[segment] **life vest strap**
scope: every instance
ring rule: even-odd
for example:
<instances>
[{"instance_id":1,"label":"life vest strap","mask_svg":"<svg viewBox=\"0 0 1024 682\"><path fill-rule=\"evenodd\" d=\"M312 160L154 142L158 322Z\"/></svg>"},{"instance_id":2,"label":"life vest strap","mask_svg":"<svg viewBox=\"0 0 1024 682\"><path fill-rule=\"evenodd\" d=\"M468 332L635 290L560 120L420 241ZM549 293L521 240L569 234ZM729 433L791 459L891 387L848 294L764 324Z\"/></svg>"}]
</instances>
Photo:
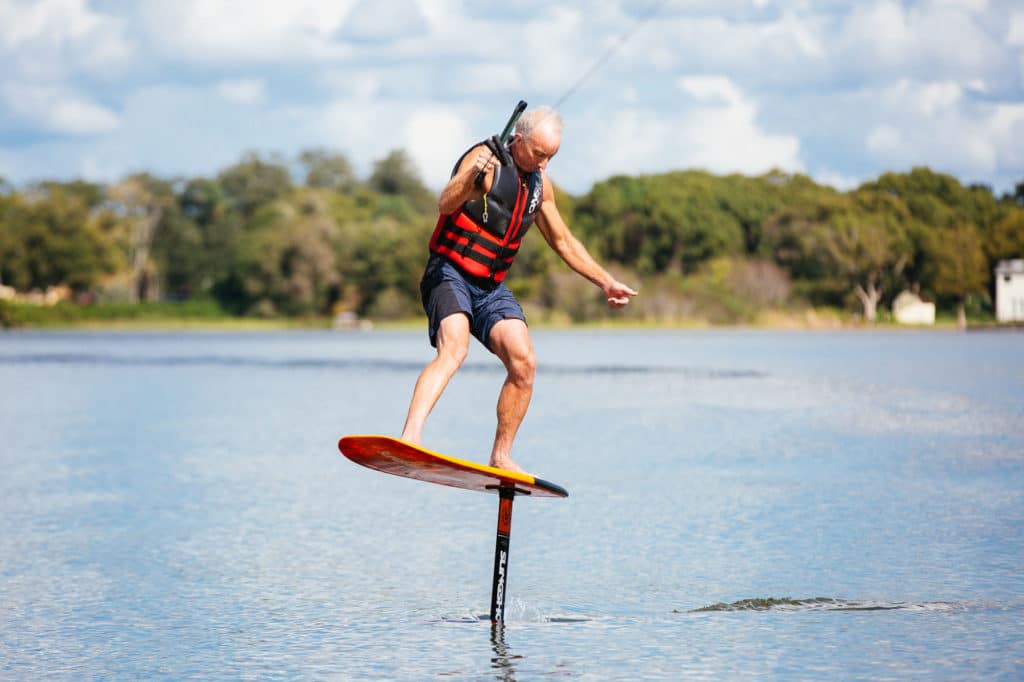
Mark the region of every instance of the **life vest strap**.
<instances>
[{"instance_id":1,"label":"life vest strap","mask_svg":"<svg viewBox=\"0 0 1024 682\"><path fill-rule=\"evenodd\" d=\"M505 257L487 255L474 248L473 240L462 242L458 241L445 231L437 237L437 245L459 254L464 258L472 260L484 266L492 273L506 272L512 266L512 260ZM509 250L514 254L514 250Z\"/></svg>"},{"instance_id":2,"label":"life vest strap","mask_svg":"<svg viewBox=\"0 0 1024 682\"><path fill-rule=\"evenodd\" d=\"M487 233L479 231L466 229L452 220L448 220L444 227L445 231L452 233L456 236L464 238L471 244L475 242L494 254L496 258L504 259L513 257L517 253L519 246L518 242L513 245L504 245L491 239Z\"/></svg>"}]
</instances>

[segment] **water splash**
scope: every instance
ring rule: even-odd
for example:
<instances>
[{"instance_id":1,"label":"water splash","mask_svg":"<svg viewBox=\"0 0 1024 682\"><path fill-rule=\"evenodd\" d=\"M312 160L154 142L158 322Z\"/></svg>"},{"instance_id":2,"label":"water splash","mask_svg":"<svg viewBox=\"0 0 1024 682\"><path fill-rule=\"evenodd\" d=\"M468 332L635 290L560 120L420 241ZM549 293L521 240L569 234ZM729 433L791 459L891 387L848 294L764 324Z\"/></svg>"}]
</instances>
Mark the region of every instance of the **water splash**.
<instances>
[{"instance_id":1,"label":"water splash","mask_svg":"<svg viewBox=\"0 0 1024 682\"><path fill-rule=\"evenodd\" d=\"M582 623L594 620L590 616L567 613L546 613L539 608L528 603L521 599L513 597L506 603L505 616L505 624L529 624L548 623L561 624ZM490 623L490 615L486 613L474 615L470 610L455 612L440 616L439 621L446 623L474 623L483 622Z\"/></svg>"}]
</instances>

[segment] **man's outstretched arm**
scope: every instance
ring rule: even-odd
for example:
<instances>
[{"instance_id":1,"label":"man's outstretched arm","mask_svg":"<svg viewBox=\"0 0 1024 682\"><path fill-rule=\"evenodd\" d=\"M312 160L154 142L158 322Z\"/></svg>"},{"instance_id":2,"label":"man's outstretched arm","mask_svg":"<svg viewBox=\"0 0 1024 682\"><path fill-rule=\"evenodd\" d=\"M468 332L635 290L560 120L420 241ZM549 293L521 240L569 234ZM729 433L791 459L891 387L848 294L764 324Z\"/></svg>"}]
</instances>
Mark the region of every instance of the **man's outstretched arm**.
<instances>
[{"instance_id":1,"label":"man's outstretched arm","mask_svg":"<svg viewBox=\"0 0 1024 682\"><path fill-rule=\"evenodd\" d=\"M544 196L537 220L538 226L549 245L572 269L602 289L609 306L616 308L624 307L637 292L623 283L618 281L596 262L583 245L571 232L561 216L555 203L553 187L545 172L543 177L544 187Z\"/></svg>"}]
</instances>

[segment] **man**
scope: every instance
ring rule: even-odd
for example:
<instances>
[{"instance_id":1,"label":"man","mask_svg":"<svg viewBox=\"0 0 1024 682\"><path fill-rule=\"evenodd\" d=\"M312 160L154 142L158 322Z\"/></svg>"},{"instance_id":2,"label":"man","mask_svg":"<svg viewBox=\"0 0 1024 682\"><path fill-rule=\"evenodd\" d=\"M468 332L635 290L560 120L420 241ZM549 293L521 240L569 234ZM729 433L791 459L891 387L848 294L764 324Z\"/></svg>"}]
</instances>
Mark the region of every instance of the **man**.
<instances>
[{"instance_id":1,"label":"man","mask_svg":"<svg viewBox=\"0 0 1024 682\"><path fill-rule=\"evenodd\" d=\"M566 226L557 208L552 184L545 171L561 144L562 120L557 110L540 108L523 113L508 146L514 166L502 166L487 142L478 144L463 155L439 198L439 220L429 244L431 253L420 287L428 319L430 340L438 355L424 369L417 380L401 439L419 445L425 420L449 382L467 356L471 334L499 357L508 372L497 403L497 428L489 463L493 467L522 472L510 456L513 440L527 410L532 394L536 361L523 311L503 281L527 228L535 221L546 241L571 268L602 289L610 308L623 308L637 292L612 277L592 257Z\"/></svg>"}]
</instances>

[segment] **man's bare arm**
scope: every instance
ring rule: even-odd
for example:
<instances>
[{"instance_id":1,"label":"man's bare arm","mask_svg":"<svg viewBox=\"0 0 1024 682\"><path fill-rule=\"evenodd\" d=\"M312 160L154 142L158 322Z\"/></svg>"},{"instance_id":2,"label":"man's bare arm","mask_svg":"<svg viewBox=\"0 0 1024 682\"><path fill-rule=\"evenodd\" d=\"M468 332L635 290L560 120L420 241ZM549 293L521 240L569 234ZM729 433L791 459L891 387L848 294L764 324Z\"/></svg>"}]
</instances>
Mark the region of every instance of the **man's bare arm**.
<instances>
[{"instance_id":1,"label":"man's bare arm","mask_svg":"<svg viewBox=\"0 0 1024 682\"><path fill-rule=\"evenodd\" d=\"M441 192L438 203L439 212L443 215L449 215L454 212L467 201L481 198L485 192L489 191L493 178L493 169L499 162L492 152L484 145L479 145L468 152L456 173ZM485 179L479 187L474 183L479 172L485 172Z\"/></svg>"},{"instance_id":2,"label":"man's bare arm","mask_svg":"<svg viewBox=\"0 0 1024 682\"><path fill-rule=\"evenodd\" d=\"M618 281L596 262L583 245L571 232L561 216L555 203L553 187L545 172L544 177L544 196L537 220L538 226L549 245L568 266L603 290L610 307L621 308L628 304L631 297L638 294L635 290Z\"/></svg>"}]
</instances>

